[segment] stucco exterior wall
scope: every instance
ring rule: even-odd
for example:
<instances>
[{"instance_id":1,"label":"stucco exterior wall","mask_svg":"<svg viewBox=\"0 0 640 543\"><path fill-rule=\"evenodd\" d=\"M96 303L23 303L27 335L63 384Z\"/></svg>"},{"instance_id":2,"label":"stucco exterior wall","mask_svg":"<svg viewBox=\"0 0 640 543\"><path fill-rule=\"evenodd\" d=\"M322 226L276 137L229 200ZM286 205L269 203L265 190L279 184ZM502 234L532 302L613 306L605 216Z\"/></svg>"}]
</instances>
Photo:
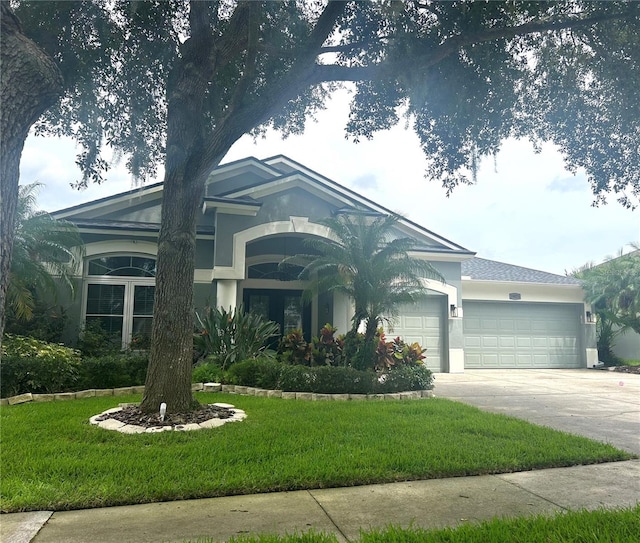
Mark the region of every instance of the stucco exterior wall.
<instances>
[{"instance_id":1,"label":"stucco exterior wall","mask_svg":"<svg viewBox=\"0 0 640 543\"><path fill-rule=\"evenodd\" d=\"M620 358L632 360L640 360L640 335L631 330L628 331L620 335L616 338L613 350L614 354Z\"/></svg>"}]
</instances>

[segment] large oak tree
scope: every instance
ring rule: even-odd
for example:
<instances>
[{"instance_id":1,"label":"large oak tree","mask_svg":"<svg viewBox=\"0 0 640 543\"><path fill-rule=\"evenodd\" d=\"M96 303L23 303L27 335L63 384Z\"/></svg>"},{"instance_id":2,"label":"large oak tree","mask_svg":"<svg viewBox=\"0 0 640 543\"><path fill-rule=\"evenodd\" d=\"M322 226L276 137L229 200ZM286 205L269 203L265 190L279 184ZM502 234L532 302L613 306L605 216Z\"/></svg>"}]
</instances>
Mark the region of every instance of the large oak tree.
<instances>
[{"instance_id":1,"label":"large oak tree","mask_svg":"<svg viewBox=\"0 0 640 543\"><path fill-rule=\"evenodd\" d=\"M99 153L105 144L126 155L132 174L144 178L165 162L164 190L158 257L151 358L142 408L151 411L163 400L171 411L186 410L191 404L192 285L195 244L195 221L208 175L242 135L270 125L285 132L302 132L305 120L337 86L347 82L355 89L346 131L355 139L369 136L406 118L420 138L426 157L428 176L451 189L457 184L472 181L478 157L496 152L504 138L511 136L553 141L561 147L570 168L585 167L597 201L614 191L623 205L636 205L640 194L639 144L640 95L637 91L640 58L638 5L632 2L559 1L555 2L436 2L420 0L402 2L250 1L160 1L88 0L81 2L16 2L16 13L23 22L25 33L55 59L64 77L64 97L35 124L37 133L71 135L83 145L78 161L86 176L79 184L101 180L107 165ZM22 115L9 104L8 115Z\"/></svg>"}]
</instances>

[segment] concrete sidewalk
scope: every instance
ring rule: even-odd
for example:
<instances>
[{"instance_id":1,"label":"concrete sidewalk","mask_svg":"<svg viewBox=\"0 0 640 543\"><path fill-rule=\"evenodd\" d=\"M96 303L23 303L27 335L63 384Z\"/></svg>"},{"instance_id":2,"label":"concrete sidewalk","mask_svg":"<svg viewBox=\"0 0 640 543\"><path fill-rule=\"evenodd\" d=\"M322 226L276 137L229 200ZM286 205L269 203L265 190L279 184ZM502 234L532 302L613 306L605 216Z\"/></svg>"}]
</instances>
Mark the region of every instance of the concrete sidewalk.
<instances>
[{"instance_id":1,"label":"concrete sidewalk","mask_svg":"<svg viewBox=\"0 0 640 543\"><path fill-rule=\"evenodd\" d=\"M412 525L429 528L452 526L499 517L507 517L554 513L567 510L626 507L640 502L640 459L623 462L505 474L341 488L204 499L63 512L39 512L2 515L0 537L2 543L128 543L175 542L207 536L221 542L240 534L275 533L281 534L311 530L337 534L339 541L357 541L360 530L392 524L403 526Z\"/></svg>"}]
</instances>

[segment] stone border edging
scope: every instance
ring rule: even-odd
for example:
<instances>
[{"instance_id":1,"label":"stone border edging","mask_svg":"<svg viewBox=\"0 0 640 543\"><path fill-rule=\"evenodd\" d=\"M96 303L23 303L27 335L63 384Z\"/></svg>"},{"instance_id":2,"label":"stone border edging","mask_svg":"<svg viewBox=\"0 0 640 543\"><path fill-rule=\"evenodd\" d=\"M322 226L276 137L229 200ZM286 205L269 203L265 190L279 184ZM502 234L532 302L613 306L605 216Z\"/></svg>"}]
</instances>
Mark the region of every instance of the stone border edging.
<instances>
[{"instance_id":1,"label":"stone border edging","mask_svg":"<svg viewBox=\"0 0 640 543\"><path fill-rule=\"evenodd\" d=\"M309 400L313 401L322 400L336 400L340 401L357 400L391 400L420 399L433 397L433 389L381 394L326 394L306 392L288 392L236 385L231 385L216 383L192 383L192 391L215 392L264 397L275 397L284 399ZM144 386L135 386L106 389L92 389L75 392L48 394L27 393L7 398L0 399L0 405L13 405L31 402L63 401L96 397L120 396L144 393Z\"/></svg>"},{"instance_id":2,"label":"stone border edging","mask_svg":"<svg viewBox=\"0 0 640 543\"><path fill-rule=\"evenodd\" d=\"M103 429L116 431L127 434L154 433L159 433L167 431L190 431L220 427L224 424L230 422L239 422L245 419L247 415L245 411L237 408L231 404L223 403L215 403L211 405L232 409L233 413L231 417L223 419L219 418L212 418L200 423L191 423L161 426L155 426L147 428L139 425L129 424L110 418L103 420L97 420L103 416L123 410L123 405L118 407L109 409L97 415L92 416L89 420L90 424L95 425Z\"/></svg>"}]
</instances>

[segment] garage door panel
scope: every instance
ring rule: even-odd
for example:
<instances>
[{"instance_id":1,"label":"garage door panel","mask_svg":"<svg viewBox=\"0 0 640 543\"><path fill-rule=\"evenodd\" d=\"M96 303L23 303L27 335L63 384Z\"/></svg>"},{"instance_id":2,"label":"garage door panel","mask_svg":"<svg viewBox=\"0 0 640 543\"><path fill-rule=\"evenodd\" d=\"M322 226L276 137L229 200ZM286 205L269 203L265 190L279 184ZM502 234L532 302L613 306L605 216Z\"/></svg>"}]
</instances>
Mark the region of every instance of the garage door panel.
<instances>
[{"instance_id":1,"label":"garage door panel","mask_svg":"<svg viewBox=\"0 0 640 543\"><path fill-rule=\"evenodd\" d=\"M482 347L482 341L480 337L481 336L465 336L464 341L464 345L466 349L468 347L472 349L475 347Z\"/></svg>"},{"instance_id":2,"label":"garage door panel","mask_svg":"<svg viewBox=\"0 0 640 543\"><path fill-rule=\"evenodd\" d=\"M500 348L514 348L516 343L516 338L515 338L511 336L504 336L499 338L499 344Z\"/></svg>"},{"instance_id":3,"label":"garage door panel","mask_svg":"<svg viewBox=\"0 0 640 543\"><path fill-rule=\"evenodd\" d=\"M528 368L565 368L581 366L580 346L579 342L581 306L577 304L512 303L488 302L463 302L464 312L464 327L465 367L472 368Z\"/></svg>"},{"instance_id":4,"label":"garage door panel","mask_svg":"<svg viewBox=\"0 0 640 543\"><path fill-rule=\"evenodd\" d=\"M497 319L494 319L488 318L482 321L481 322L480 329L483 330L490 330L492 331L497 329L497 323L498 323Z\"/></svg>"},{"instance_id":5,"label":"garage door panel","mask_svg":"<svg viewBox=\"0 0 640 543\"><path fill-rule=\"evenodd\" d=\"M515 327L514 322L510 320L501 319L499 322L499 326L501 331L513 331Z\"/></svg>"},{"instance_id":6,"label":"garage door panel","mask_svg":"<svg viewBox=\"0 0 640 543\"><path fill-rule=\"evenodd\" d=\"M485 348L490 348L488 349L496 348L498 345L498 338L495 336L485 336L481 338L482 347Z\"/></svg>"},{"instance_id":7,"label":"garage door panel","mask_svg":"<svg viewBox=\"0 0 640 543\"><path fill-rule=\"evenodd\" d=\"M426 301L420 303L405 306L400 309L400 317L395 320L395 325L389 336L399 336L406 342L410 344L416 342L427 349L425 362L426 366L433 371L443 371L444 325L444 317L445 309L444 296L433 295L428 297Z\"/></svg>"},{"instance_id":8,"label":"garage door panel","mask_svg":"<svg viewBox=\"0 0 640 543\"><path fill-rule=\"evenodd\" d=\"M422 317L418 316L412 317L414 316L405 316L403 320L402 327L406 329L423 329L423 321Z\"/></svg>"},{"instance_id":9,"label":"garage door panel","mask_svg":"<svg viewBox=\"0 0 640 543\"><path fill-rule=\"evenodd\" d=\"M516 358L516 365L513 367L523 368L532 367L534 363L533 361L533 357L531 355L525 354L519 354Z\"/></svg>"}]
</instances>

